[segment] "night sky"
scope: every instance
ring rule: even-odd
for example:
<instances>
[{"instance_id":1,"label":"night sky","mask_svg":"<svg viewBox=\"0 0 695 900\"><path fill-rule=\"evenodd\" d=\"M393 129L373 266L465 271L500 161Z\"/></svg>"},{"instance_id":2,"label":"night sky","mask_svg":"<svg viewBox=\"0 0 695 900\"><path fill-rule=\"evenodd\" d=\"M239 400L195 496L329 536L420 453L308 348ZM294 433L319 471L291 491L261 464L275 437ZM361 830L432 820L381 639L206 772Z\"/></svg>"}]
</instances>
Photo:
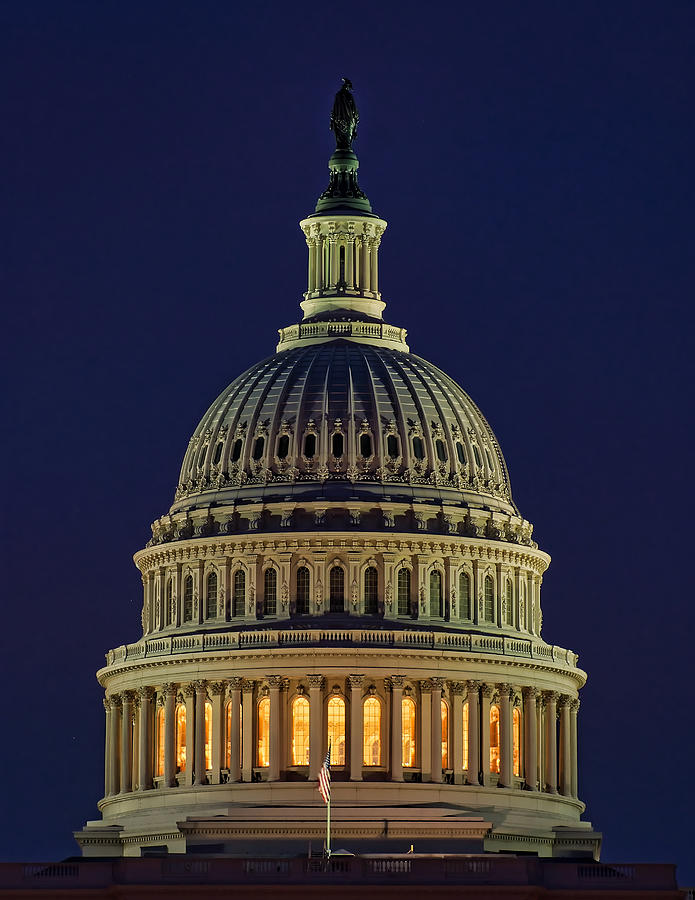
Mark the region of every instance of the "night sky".
<instances>
[{"instance_id":1,"label":"night sky","mask_svg":"<svg viewBox=\"0 0 695 900\"><path fill-rule=\"evenodd\" d=\"M580 712L580 790L589 818L604 835L604 860L677 862L682 883L695 883L693 836L695 729L693 690L693 494L689 460L693 435L693 62L695 7L690 0L456 3L88 2L0 2L0 270L3 323L2 663L4 694L0 858L50 861L78 852L70 833L96 815L103 788L103 707L94 674L106 650L140 636L141 584L130 556L148 540L150 522L169 508L187 441L208 405L243 369L274 351L277 328L298 321L308 253L298 224L327 184L330 106L343 74L351 78L362 118L357 140L362 186L388 226L379 255L386 321L408 328L411 350L439 365L468 391L493 425L508 463L516 502L553 560L542 591L545 640L576 650L589 677Z\"/></svg>"}]
</instances>

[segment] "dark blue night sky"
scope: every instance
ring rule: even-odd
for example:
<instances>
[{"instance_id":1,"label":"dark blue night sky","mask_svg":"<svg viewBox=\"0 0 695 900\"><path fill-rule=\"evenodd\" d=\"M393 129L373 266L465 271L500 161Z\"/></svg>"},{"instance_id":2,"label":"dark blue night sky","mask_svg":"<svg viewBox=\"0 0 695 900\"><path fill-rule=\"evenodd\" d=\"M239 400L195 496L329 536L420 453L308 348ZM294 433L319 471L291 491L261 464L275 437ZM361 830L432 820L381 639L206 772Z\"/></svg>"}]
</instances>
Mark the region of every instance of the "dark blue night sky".
<instances>
[{"instance_id":1,"label":"dark blue night sky","mask_svg":"<svg viewBox=\"0 0 695 900\"><path fill-rule=\"evenodd\" d=\"M457 3L95 2L0 2L0 168L1 198L0 285L3 319L2 658L5 718L0 748L3 806L0 856L5 859L57 859L77 852L70 832L94 817L103 789L103 708L94 674L106 649L138 638L142 586L130 556L148 540L150 522L169 508L188 438L208 405L239 372L274 350L277 328L297 321L306 275L306 247L298 225L327 183L328 114L342 74L352 79L363 122L356 142L363 188L389 225L379 255L387 321L408 327L410 347L460 381L492 423L508 462L516 501L553 561L543 588L545 639L576 650L589 677L580 712L580 789L590 821L605 834L604 860L677 862L683 883L695 883L693 844L693 495L690 459L693 436L693 59L695 8L691 0Z\"/></svg>"}]
</instances>

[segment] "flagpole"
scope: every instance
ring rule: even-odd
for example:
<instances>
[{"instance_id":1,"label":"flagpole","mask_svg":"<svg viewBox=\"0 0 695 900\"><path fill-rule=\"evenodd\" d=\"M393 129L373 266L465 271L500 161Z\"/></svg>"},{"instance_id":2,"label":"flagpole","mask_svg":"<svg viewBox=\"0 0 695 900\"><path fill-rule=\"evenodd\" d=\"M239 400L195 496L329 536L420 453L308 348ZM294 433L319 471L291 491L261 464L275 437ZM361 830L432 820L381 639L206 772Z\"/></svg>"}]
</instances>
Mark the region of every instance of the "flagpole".
<instances>
[{"instance_id":1,"label":"flagpole","mask_svg":"<svg viewBox=\"0 0 695 900\"><path fill-rule=\"evenodd\" d=\"M331 802L329 797L327 804L327 857L330 858L331 852Z\"/></svg>"}]
</instances>

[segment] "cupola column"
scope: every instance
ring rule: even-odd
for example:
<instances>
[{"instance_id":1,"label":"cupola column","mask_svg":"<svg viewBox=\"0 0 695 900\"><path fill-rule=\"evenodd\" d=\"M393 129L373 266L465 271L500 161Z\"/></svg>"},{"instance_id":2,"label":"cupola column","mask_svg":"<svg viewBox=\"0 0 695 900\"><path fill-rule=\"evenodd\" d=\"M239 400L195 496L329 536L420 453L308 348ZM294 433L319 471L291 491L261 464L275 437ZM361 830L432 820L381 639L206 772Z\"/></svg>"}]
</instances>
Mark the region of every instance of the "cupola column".
<instances>
[{"instance_id":1,"label":"cupola column","mask_svg":"<svg viewBox=\"0 0 695 900\"><path fill-rule=\"evenodd\" d=\"M371 225L364 225L364 233L361 239L361 283L359 286L362 293L366 293L370 292L371 280L370 241L368 236Z\"/></svg>"},{"instance_id":2,"label":"cupola column","mask_svg":"<svg viewBox=\"0 0 695 900\"><path fill-rule=\"evenodd\" d=\"M468 693L467 697L468 703L468 764L467 783L471 785L479 785L480 757L480 681L469 681L466 683Z\"/></svg>"},{"instance_id":3,"label":"cupola column","mask_svg":"<svg viewBox=\"0 0 695 900\"><path fill-rule=\"evenodd\" d=\"M431 781L437 783L442 783L442 692L444 684L444 678L431 678L432 687L431 696L431 712L432 716L431 735L432 756L431 761Z\"/></svg>"},{"instance_id":4,"label":"cupola column","mask_svg":"<svg viewBox=\"0 0 695 900\"><path fill-rule=\"evenodd\" d=\"M132 713L133 695L131 691L124 691L122 695L121 722L121 760L120 783L120 793L129 793L132 789Z\"/></svg>"},{"instance_id":5,"label":"cupola column","mask_svg":"<svg viewBox=\"0 0 695 900\"><path fill-rule=\"evenodd\" d=\"M211 737L212 741L211 778L211 783L218 785L221 781L221 773L225 760L224 746L225 738L225 711L224 702L226 687L226 682L213 682L210 686L212 709L212 720Z\"/></svg>"},{"instance_id":6,"label":"cupola column","mask_svg":"<svg viewBox=\"0 0 695 900\"><path fill-rule=\"evenodd\" d=\"M323 700L322 691L324 683L324 675L312 674L307 676L309 682L310 706L310 742L309 781L316 781L324 759L323 736Z\"/></svg>"},{"instance_id":7,"label":"cupola column","mask_svg":"<svg viewBox=\"0 0 695 900\"><path fill-rule=\"evenodd\" d=\"M578 711L580 702L577 698L573 698L570 704L570 775L571 781L570 796L576 799L578 798L578 738L577 729Z\"/></svg>"},{"instance_id":8,"label":"cupola column","mask_svg":"<svg viewBox=\"0 0 695 900\"><path fill-rule=\"evenodd\" d=\"M194 751L194 785L200 785L206 783L206 773L205 754L206 734L205 711L207 695L206 682L201 680L194 682L195 694L195 713L194 732L195 736Z\"/></svg>"},{"instance_id":9,"label":"cupola column","mask_svg":"<svg viewBox=\"0 0 695 900\"><path fill-rule=\"evenodd\" d=\"M559 743L560 747L559 762L559 788L562 795L567 797L571 796L571 751L570 720L570 709L571 697L562 694L559 700Z\"/></svg>"},{"instance_id":10,"label":"cupola column","mask_svg":"<svg viewBox=\"0 0 695 900\"><path fill-rule=\"evenodd\" d=\"M507 788L512 786L512 726L511 719L512 715L510 697L512 687L508 684L498 684L500 711L500 774L498 786Z\"/></svg>"},{"instance_id":11,"label":"cupola column","mask_svg":"<svg viewBox=\"0 0 695 900\"><path fill-rule=\"evenodd\" d=\"M524 707L524 732L525 742L524 765L525 787L529 790L536 790L537 786L538 753L537 736L537 724L536 707L538 691L532 687L527 687L523 689Z\"/></svg>"},{"instance_id":12,"label":"cupola column","mask_svg":"<svg viewBox=\"0 0 695 900\"><path fill-rule=\"evenodd\" d=\"M403 782L403 753L402 730L402 704L404 675L392 675L390 679L391 693L391 781L398 782Z\"/></svg>"},{"instance_id":13,"label":"cupola column","mask_svg":"<svg viewBox=\"0 0 695 900\"><path fill-rule=\"evenodd\" d=\"M269 728L269 758L268 781L279 781L281 767L280 763L281 743L280 720L280 691L282 684L282 677L278 675L266 676L269 684L270 707Z\"/></svg>"},{"instance_id":14,"label":"cupola column","mask_svg":"<svg viewBox=\"0 0 695 900\"><path fill-rule=\"evenodd\" d=\"M252 778L254 762L254 735L257 725L254 714L254 689L255 685L253 681L244 679L242 683L243 713L243 726L242 735L243 745L241 759L243 782L250 782Z\"/></svg>"},{"instance_id":15,"label":"cupola column","mask_svg":"<svg viewBox=\"0 0 695 900\"><path fill-rule=\"evenodd\" d=\"M109 779L108 794L113 795L117 794L119 790L119 747L121 704L121 697L117 694L113 694L108 699L110 710L110 718Z\"/></svg>"},{"instance_id":16,"label":"cupola column","mask_svg":"<svg viewBox=\"0 0 695 900\"><path fill-rule=\"evenodd\" d=\"M556 707L558 696L557 692L550 691L544 693L545 703L545 750L545 790L549 793L557 794L557 735L556 722L557 716Z\"/></svg>"},{"instance_id":17,"label":"cupola column","mask_svg":"<svg viewBox=\"0 0 695 900\"><path fill-rule=\"evenodd\" d=\"M483 786L489 786L490 782L490 709L493 690L491 685L483 683L481 691L481 766L482 782Z\"/></svg>"},{"instance_id":18,"label":"cupola column","mask_svg":"<svg viewBox=\"0 0 695 900\"><path fill-rule=\"evenodd\" d=\"M454 784L463 784L463 694L466 686L460 682L450 682L450 691L452 702L452 720L451 747L449 764L453 771L453 778Z\"/></svg>"},{"instance_id":19,"label":"cupola column","mask_svg":"<svg viewBox=\"0 0 695 900\"><path fill-rule=\"evenodd\" d=\"M378 297L378 248L380 244L380 237L378 233L375 237L370 240L371 258L371 273L370 277L371 289L372 294Z\"/></svg>"},{"instance_id":20,"label":"cupola column","mask_svg":"<svg viewBox=\"0 0 695 900\"><path fill-rule=\"evenodd\" d=\"M420 724L421 728L420 741L420 761L422 782L427 782L431 781L433 768L432 753L432 682L428 680L420 680Z\"/></svg>"},{"instance_id":21,"label":"cupola column","mask_svg":"<svg viewBox=\"0 0 695 900\"><path fill-rule=\"evenodd\" d=\"M195 713L196 709L195 696L196 695L195 684L186 684L183 690L185 701L186 723L186 742L185 747L186 751L185 782L186 786L192 786L193 782L193 774L195 759Z\"/></svg>"},{"instance_id":22,"label":"cupola column","mask_svg":"<svg viewBox=\"0 0 695 900\"><path fill-rule=\"evenodd\" d=\"M173 787L176 783L175 743L176 739L176 698L177 692L176 685L169 683L162 686L164 697L164 786Z\"/></svg>"},{"instance_id":23,"label":"cupola column","mask_svg":"<svg viewBox=\"0 0 695 900\"><path fill-rule=\"evenodd\" d=\"M225 736L229 744L230 763L229 768L229 780L233 783L241 780L241 693L242 678L238 677L232 677L229 682L230 722L230 733Z\"/></svg>"},{"instance_id":24,"label":"cupola column","mask_svg":"<svg viewBox=\"0 0 695 900\"><path fill-rule=\"evenodd\" d=\"M141 687L138 692L140 702L139 706L138 751L138 789L142 791L150 789L152 785L152 759L153 755L152 728L153 723L152 706L154 691L151 687Z\"/></svg>"},{"instance_id":25,"label":"cupola column","mask_svg":"<svg viewBox=\"0 0 695 900\"><path fill-rule=\"evenodd\" d=\"M362 781L363 726L362 689L364 675L348 675L351 693L350 704L350 781Z\"/></svg>"}]
</instances>

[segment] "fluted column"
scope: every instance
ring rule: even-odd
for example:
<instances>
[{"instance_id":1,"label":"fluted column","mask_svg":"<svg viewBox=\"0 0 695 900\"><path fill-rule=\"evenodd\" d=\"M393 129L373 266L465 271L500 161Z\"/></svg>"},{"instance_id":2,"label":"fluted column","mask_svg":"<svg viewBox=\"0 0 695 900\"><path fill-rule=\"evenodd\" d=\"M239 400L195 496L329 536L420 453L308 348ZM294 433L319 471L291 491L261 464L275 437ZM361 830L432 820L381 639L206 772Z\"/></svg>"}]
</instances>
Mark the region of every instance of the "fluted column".
<instances>
[{"instance_id":1,"label":"fluted column","mask_svg":"<svg viewBox=\"0 0 695 900\"><path fill-rule=\"evenodd\" d=\"M378 249L380 242L380 236L376 236L370 241L371 259L371 291L376 294L378 291Z\"/></svg>"},{"instance_id":2,"label":"fluted column","mask_svg":"<svg viewBox=\"0 0 695 900\"><path fill-rule=\"evenodd\" d=\"M545 736L545 790L549 793L557 794L557 768L556 705L559 694L550 690L544 694L545 704L545 723L546 727Z\"/></svg>"},{"instance_id":3,"label":"fluted column","mask_svg":"<svg viewBox=\"0 0 695 900\"><path fill-rule=\"evenodd\" d=\"M307 676L309 684L310 713L309 780L316 781L322 764L325 752L323 748L323 705L322 690L324 682L323 674L311 674Z\"/></svg>"},{"instance_id":4,"label":"fluted column","mask_svg":"<svg viewBox=\"0 0 695 900\"><path fill-rule=\"evenodd\" d=\"M431 780L433 767L432 754L432 682L428 679L420 681L420 754L421 776L423 783Z\"/></svg>"},{"instance_id":5,"label":"fluted column","mask_svg":"<svg viewBox=\"0 0 695 900\"><path fill-rule=\"evenodd\" d=\"M578 746L577 719L580 702L577 698L571 700L570 709L570 796L576 799L578 798Z\"/></svg>"},{"instance_id":6,"label":"fluted column","mask_svg":"<svg viewBox=\"0 0 695 900\"><path fill-rule=\"evenodd\" d=\"M132 737L131 748L132 756L131 789L133 791L137 790L139 786L139 754L140 732L140 700L139 693L137 690L133 692Z\"/></svg>"},{"instance_id":7,"label":"fluted column","mask_svg":"<svg viewBox=\"0 0 695 900\"><path fill-rule=\"evenodd\" d=\"M254 706L253 701L254 681L244 679L242 683L243 711L243 721L242 738L243 744L241 764L242 768L242 782L251 782L255 759L253 738L256 725L254 721Z\"/></svg>"},{"instance_id":8,"label":"fluted column","mask_svg":"<svg viewBox=\"0 0 695 900\"><path fill-rule=\"evenodd\" d=\"M402 702L404 675L392 675L390 679L391 693L391 781L398 782L403 782L403 751L402 728Z\"/></svg>"},{"instance_id":9,"label":"fluted column","mask_svg":"<svg viewBox=\"0 0 695 900\"><path fill-rule=\"evenodd\" d=\"M104 766L104 796L106 797L111 793L110 788L110 752L111 706L109 701L105 696L103 699L103 705L105 713L105 743Z\"/></svg>"},{"instance_id":10,"label":"fluted column","mask_svg":"<svg viewBox=\"0 0 695 900\"><path fill-rule=\"evenodd\" d=\"M268 781L276 781L280 780L281 761L280 702L280 691L282 683L282 677L278 675L266 676L269 684L270 707L269 726L269 758Z\"/></svg>"},{"instance_id":11,"label":"fluted column","mask_svg":"<svg viewBox=\"0 0 695 900\"><path fill-rule=\"evenodd\" d=\"M164 786L169 787L176 786L176 763L175 754L176 732L176 698L177 692L176 685L169 683L162 686L165 699L164 704L164 729L165 733L164 750Z\"/></svg>"},{"instance_id":12,"label":"fluted column","mask_svg":"<svg viewBox=\"0 0 695 900\"><path fill-rule=\"evenodd\" d=\"M512 750L511 703L510 696L512 687L508 684L499 684L498 689L500 701L500 774L497 786L512 787Z\"/></svg>"},{"instance_id":13,"label":"fluted column","mask_svg":"<svg viewBox=\"0 0 695 900\"><path fill-rule=\"evenodd\" d=\"M481 684L477 681L471 680L466 683L468 694L467 698L469 706L468 715L468 766L467 783L471 785L480 785L480 779L479 774L481 769L480 756L480 690Z\"/></svg>"},{"instance_id":14,"label":"fluted column","mask_svg":"<svg viewBox=\"0 0 695 900\"><path fill-rule=\"evenodd\" d=\"M121 721L120 784L120 793L129 793L132 789L132 715L133 693L125 690L122 694Z\"/></svg>"},{"instance_id":15,"label":"fluted column","mask_svg":"<svg viewBox=\"0 0 695 900\"><path fill-rule=\"evenodd\" d=\"M450 739L451 743L449 764L453 771L453 784L463 784L463 694L466 686L461 682L450 682L450 693L452 700L452 722Z\"/></svg>"},{"instance_id":16,"label":"fluted column","mask_svg":"<svg viewBox=\"0 0 695 900\"><path fill-rule=\"evenodd\" d=\"M339 247L336 234L331 233L328 237L329 247L329 260L330 282L329 287L334 290L338 282L339 260Z\"/></svg>"},{"instance_id":17,"label":"fluted column","mask_svg":"<svg viewBox=\"0 0 695 900\"><path fill-rule=\"evenodd\" d=\"M185 762L184 782L187 787L193 785L195 756L195 698L196 692L194 683L184 685L183 692L185 700L186 720L186 739Z\"/></svg>"},{"instance_id":18,"label":"fluted column","mask_svg":"<svg viewBox=\"0 0 695 900\"><path fill-rule=\"evenodd\" d=\"M571 697L562 694L559 699L559 716L560 720L559 735L560 752L559 757L559 789L561 794L567 797L571 796L571 747L570 724L570 707Z\"/></svg>"},{"instance_id":19,"label":"fluted column","mask_svg":"<svg viewBox=\"0 0 695 900\"><path fill-rule=\"evenodd\" d=\"M230 742L229 751L230 764L229 769L229 780L234 783L241 780L241 692L242 678L233 676L230 680L229 692L230 704L230 732L225 739ZM251 723L247 723L247 729Z\"/></svg>"},{"instance_id":20,"label":"fluted column","mask_svg":"<svg viewBox=\"0 0 695 900\"><path fill-rule=\"evenodd\" d=\"M431 772L431 780L435 783L442 783L442 719L441 710L442 692L444 684L444 678L431 678L432 687L431 696L431 743L432 749Z\"/></svg>"},{"instance_id":21,"label":"fluted column","mask_svg":"<svg viewBox=\"0 0 695 900\"><path fill-rule=\"evenodd\" d=\"M537 699L537 740L538 756L537 777L538 791L545 791L545 758L546 754L545 741L545 698L540 690Z\"/></svg>"},{"instance_id":22,"label":"fluted column","mask_svg":"<svg viewBox=\"0 0 695 900\"><path fill-rule=\"evenodd\" d=\"M536 703L538 692L534 687L527 687L523 689L524 707L524 743L525 747L524 758L524 767L525 789L536 790L537 786L538 753Z\"/></svg>"},{"instance_id":23,"label":"fluted column","mask_svg":"<svg viewBox=\"0 0 695 900\"><path fill-rule=\"evenodd\" d=\"M210 688L212 708L212 727L211 731L212 749L211 770L210 783L215 784L221 783L221 770L225 764L225 712L224 703L226 688L226 682L219 681L211 683Z\"/></svg>"},{"instance_id":24,"label":"fluted column","mask_svg":"<svg viewBox=\"0 0 695 900\"><path fill-rule=\"evenodd\" d=\"M371 279L370 244L370 240L368 233L370 229L370 225L364 225L364 231L365 233L361 240L361 283L360 288L363 293L370 291Z\"/></svg>"},{"instance_id":25,"label":"fluted column","mask_svg":"<svg viewBox=\"0 0 695 900\"><path fill-rule=\"evenodd\" d=\"M492 686L487 684L482 684L481 695L481 766L482 784L487 787L490 783L490 709L493 690Z\"/></svg>"},{"instance_id":26,"label":"fluted column","mask_svg":"<svg viewBox=\"0 0 695 900\"><path fill-rule=\"evenodd\" d=\"M205 705L207 697L206 682L202 680L194 682L195 694L194 752L194 785L201 785L206 783L205 742Z\"/></svg>"},{"instance_id":27,"label":"fluted column","mask_svg":"<svg viewBox=\"0 0 695 900\"><path fill-rule=\"evenodd\" d=\"M362 695L363 675L349 675L349 679L351 695L350 710L350 781L362 781L363 741L363 720Z\"/></svg>"},{"instance_id":28,"label":"fluted column","mask_svg":"<svg viewBox=\"0 0 695 900\"><path fill-rule=\"evenodd\" d=\"M152 767L153 729L152 702L155 691L150 687L142 687L138 690L140 705L139 704L138 755L139 759L138 766L138 790L143 791L152 788Z\"/></svg>"}]
</instances>

